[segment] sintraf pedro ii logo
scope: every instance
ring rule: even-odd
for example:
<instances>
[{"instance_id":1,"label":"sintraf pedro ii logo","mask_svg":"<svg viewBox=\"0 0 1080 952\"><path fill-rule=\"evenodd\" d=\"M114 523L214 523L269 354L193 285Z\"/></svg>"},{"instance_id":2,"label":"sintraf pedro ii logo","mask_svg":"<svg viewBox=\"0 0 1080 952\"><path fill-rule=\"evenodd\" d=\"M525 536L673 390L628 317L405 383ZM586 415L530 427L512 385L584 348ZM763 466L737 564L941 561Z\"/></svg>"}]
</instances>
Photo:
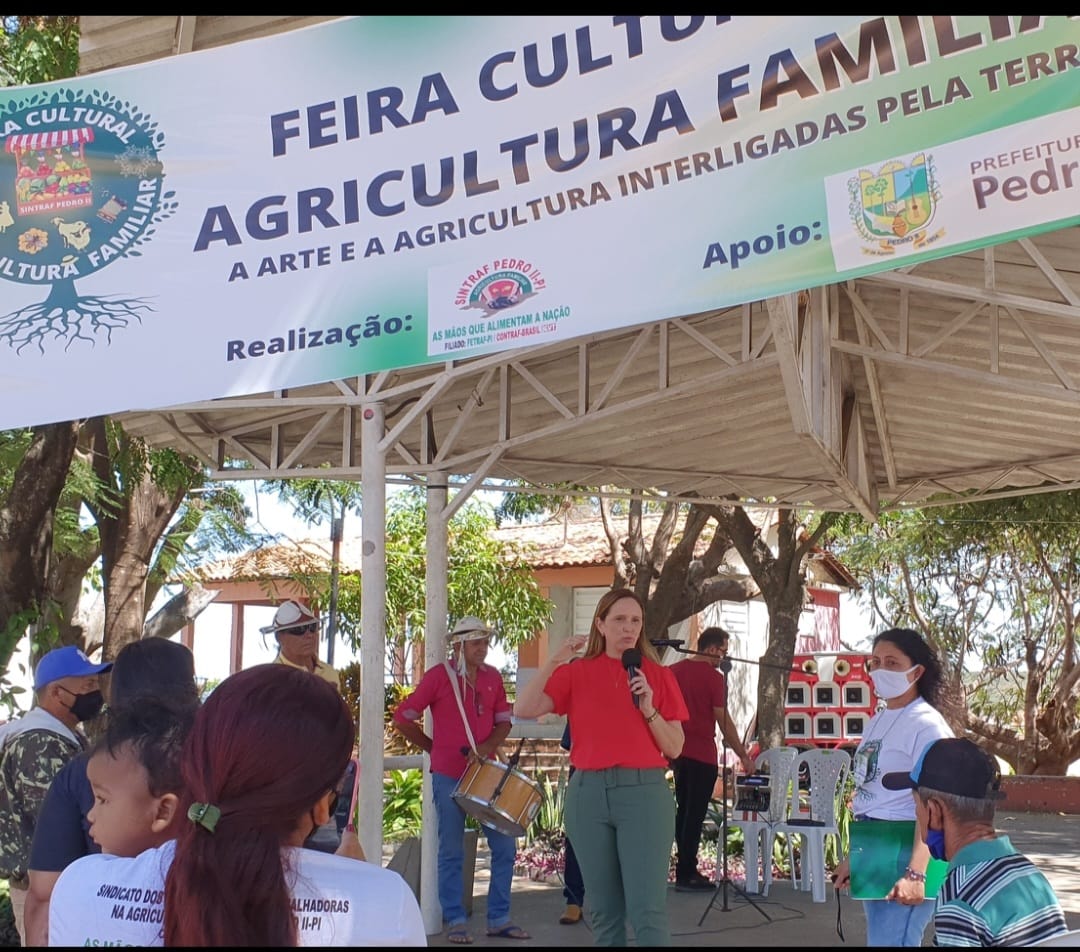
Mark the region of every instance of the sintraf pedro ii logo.
<instances>
[{"instance_id":1,"label":"sintraf pedro ii logo","mask_svg":"<svg viewBox=\"0 0 1080 952\"><path fill-rule=\"evenodd\" d=\"M455 297L455 306L463 310L480 309L489 315L513 308L543 290L546 283L538 267L527 261L515 258L503 258L484 265L468 276L461 284Z\"/></svg>"},{"instance_id":2,"label":"sintraf pedro ii logo","mask_svg":"<svg viewBox=\"0 0 1080 952\"><path fill-rule=\"evenodd\" d=\"M113 333L141 320L152 308L145 300L133 297L88 295L79 291L76 283L122 258L137 257L153 233L153 225L172 215L177 207L171 192L163 192L163 168L159 156L165 138L147 114L105 92L63 89L33 93L0 105L0 280L41 288L39 299L10 311L0 302L0 341L19 351L29 346L43 352L51 342L70 347L75 341L110 342Z\"/></svg>"},{"instance_id":3,"label":"sintraf pedro ii logo","mask_svg":"<svg viewBox=\"0 0 1080 952\"><path fill-rule=\"evenodd\" d=\"M920 152L908 162L890 160L875 171L862 169L848 181L850 216L857 232L866 243L863 248L864 253L876 255L890 255L902 246L910 244L916 250L941 238L944 228L933 234L929 232L941 195L935 179L932 155Z\"/></svg>"}]
</instances>

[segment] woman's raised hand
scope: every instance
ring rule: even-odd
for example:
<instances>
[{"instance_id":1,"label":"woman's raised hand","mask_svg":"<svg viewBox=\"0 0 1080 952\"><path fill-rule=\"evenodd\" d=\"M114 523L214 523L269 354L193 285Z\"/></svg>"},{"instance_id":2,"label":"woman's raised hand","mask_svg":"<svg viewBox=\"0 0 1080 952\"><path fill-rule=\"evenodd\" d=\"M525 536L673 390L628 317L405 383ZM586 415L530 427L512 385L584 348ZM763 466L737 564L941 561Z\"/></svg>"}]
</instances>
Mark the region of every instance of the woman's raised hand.
<instances>
[{"instance_id":1,"label":"woman's raised hand","mask_svg":"<svg viewBox=\"0 0 1080 952\"><path fill-rule=\"evenodd\" d=\"M565 663L583 650L587 641L586 636L579 635L575 635L568 638L556 651L552 657L560 664Z\"/></svg>"}]
</instances>

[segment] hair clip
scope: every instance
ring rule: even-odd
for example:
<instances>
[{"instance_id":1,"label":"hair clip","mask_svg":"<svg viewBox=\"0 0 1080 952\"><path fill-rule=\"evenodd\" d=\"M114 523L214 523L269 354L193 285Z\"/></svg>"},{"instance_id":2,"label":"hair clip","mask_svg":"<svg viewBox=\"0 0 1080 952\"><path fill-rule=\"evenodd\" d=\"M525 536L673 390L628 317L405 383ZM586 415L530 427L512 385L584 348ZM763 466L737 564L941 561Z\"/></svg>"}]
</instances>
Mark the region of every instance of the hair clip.
<instances>
[{"instance_id":1,"label":"hair clip","mask_svg":"<svg viewBox=\"0 0 1080 952\"><path fill-rule=\"evenodd\" d=\"M197 825L201 826L212 834L221 815L220 809L212 804L195 802L189 808L187 813L188 819Z\"/></svg>"}]
</instances>

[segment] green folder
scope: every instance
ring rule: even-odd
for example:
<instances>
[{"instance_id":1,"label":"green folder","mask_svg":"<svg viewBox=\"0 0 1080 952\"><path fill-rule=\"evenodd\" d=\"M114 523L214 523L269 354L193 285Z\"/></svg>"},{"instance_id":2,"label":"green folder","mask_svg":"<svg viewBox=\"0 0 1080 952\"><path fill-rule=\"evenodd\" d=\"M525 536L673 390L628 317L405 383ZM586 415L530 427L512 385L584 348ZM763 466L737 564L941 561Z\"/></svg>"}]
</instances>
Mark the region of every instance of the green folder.
<instances>
[{"instance_id":1,"label":"green folder","mask_svg":"<svg viewBox=\"0 0 1080 952\"><path fill-rule=\"evenodd\" d=\"M850 871L850 894L854 899L884 899L909 864L915 831L915 821L853 820L850 825L849 867ZM947 871L947 862L931 858L926 871L925 895L929 898L936 897Z\"/></svg>"}]
</instances>

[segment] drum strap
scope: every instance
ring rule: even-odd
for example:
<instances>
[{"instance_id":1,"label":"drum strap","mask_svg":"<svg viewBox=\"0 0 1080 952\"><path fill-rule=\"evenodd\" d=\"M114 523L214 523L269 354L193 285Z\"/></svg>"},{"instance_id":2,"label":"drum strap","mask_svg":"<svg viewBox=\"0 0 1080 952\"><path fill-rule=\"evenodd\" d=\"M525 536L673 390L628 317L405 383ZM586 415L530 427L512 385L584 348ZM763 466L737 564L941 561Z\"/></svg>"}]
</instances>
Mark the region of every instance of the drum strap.
<instances>
[{"instance_id":1,"label":"drum strap","mask_svg":"<svg viewBox=\"0 0 1080 952\"><path fill-rule=\"evenodd\" d=\"M466 714L457 675L447 659L444 664L454 692L455 697L462 719L470 746L474 754L479 758L474 736ZM521 749L521 745L525 742L523 738L511 762L505 766L504 772L492 794L493 799L497 799L501 792L512 770L516 765Z\"/></svg>"},{"instance_id":2,"label":"drum strap","mask_svg":"<svg viewBox=\"0 0 1080 952\"><path fill-rule=\"evenodd\" d=\"M452 686L455 698L465 729L468 740L472 751L479 756L476 743L465 710L457 675L449 661L445 659L444 664L447 674Z\"/></svg>"}]
</instances>

